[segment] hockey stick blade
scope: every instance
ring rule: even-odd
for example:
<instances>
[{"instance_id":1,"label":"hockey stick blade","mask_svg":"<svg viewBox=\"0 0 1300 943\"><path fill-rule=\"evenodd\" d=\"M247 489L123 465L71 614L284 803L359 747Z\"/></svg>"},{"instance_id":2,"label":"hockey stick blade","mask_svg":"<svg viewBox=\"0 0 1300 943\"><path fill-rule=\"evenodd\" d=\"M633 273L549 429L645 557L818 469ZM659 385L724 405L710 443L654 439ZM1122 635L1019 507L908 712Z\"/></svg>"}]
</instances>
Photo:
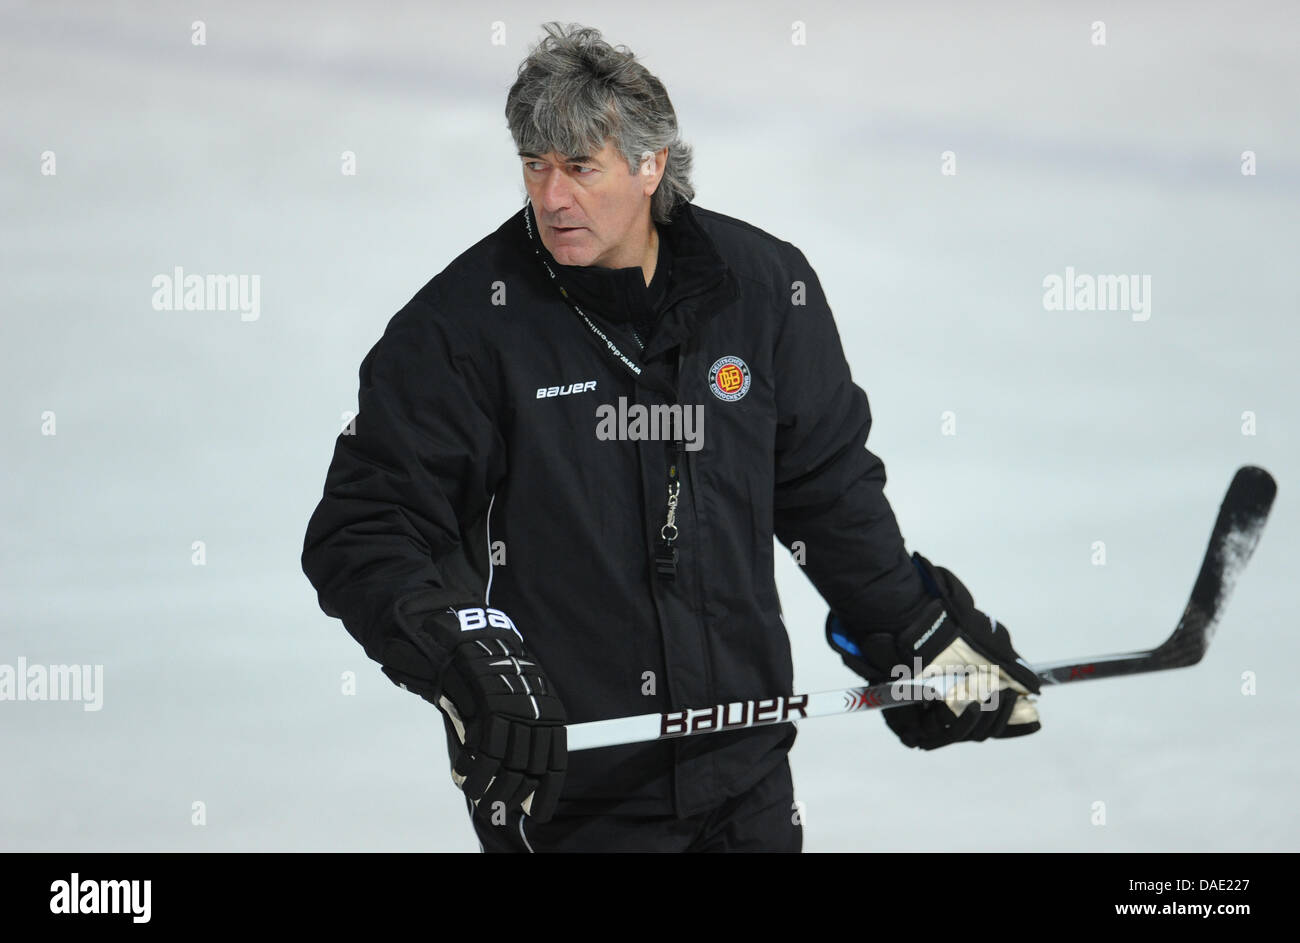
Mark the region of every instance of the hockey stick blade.
<instances>
[{"instance_id":1,"label":"hockey stick blade","mask_svg":"<svg viewBox=\"0 0 1300 943\"><path fill-rule=\"evenodd\" d=\"M1234 584L1256 547L1276 494L1276 482L1267 471L1253 465L1238 469L1223 500L1190 599L1173 634L1154 650L1029 666L1045 686L1192 666L1203 658ZM570 724L567 728L568 752L609 746L689 736L878 709L886 709L942 697L947 684L940 676L807 694L786 695L657 714L647 714Z\"/></svg>"},{"instance_id":2,"label":"hockey stick blade","mask_svg":"<svg viewBox=\"0 0 1300 943\"><path fill-rule=\"evenodd\" d=\"M1043 684L1058 684L1185 667L1199 663L1207 650L1237 579L1254 552L1276 494L1276 482L1266 470L1255 466L1242 466L1235 474L1222 502L1202 564L1184 612L1173 632L1163 643L1151 650L1031 666Z\"/></svg>"}]
</instances>

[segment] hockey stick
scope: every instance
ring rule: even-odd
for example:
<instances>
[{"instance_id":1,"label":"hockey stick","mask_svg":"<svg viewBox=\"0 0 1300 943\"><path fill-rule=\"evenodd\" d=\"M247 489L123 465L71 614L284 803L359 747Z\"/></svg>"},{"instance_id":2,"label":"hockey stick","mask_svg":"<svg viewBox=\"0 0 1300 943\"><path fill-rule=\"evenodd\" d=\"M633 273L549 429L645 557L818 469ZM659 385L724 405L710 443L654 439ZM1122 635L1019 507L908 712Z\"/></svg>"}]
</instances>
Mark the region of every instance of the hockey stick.
<instances>
[{"instance_id":1,"label":"hockey stick","mask_svg":"<svg viewBox=\"0 0 1300 943\"><path fill-rule=\"evenodd\" d=\"M1237 471L1223 499L1201 567L1184 612L1172 634L1155 649L1030 666L1045 686L1186 667L1198 663L1204 656L1234 584L1255 549L1276 493L1276 482L1265 469L1245 465ZM890 682L876 685L728 703L708 707L571 724L567 728L568 751L696 735L911 704L924 699L941 698L952 679L941 678Z\"/></svg>"}]
</instances>

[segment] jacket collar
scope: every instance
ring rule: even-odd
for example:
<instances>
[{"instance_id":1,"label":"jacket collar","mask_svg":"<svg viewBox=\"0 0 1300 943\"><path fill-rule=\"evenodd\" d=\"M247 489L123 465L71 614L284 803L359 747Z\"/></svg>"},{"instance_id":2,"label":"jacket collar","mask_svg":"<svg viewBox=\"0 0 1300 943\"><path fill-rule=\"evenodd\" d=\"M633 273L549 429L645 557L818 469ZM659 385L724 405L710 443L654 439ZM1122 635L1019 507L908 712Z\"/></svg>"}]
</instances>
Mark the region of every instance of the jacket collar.
<instances>
[{"instance_id":1,"label":"jacket collar","mask_svg":"<svg viewBox=\"0 0 1300 943\"><path fill-rule=\"evenodd\" d=\"M530 202L514 218L515 237L525 253L536 261L539 254L555 272L557 280L589 315L618 323L645 317L652 310L662 317L640 359L644 362L688 339L699 326L740 295L738 280L699 223L691 203L680 203L667 224L656 224L660 234L659 261L650 287L646 287L640 266L612 269L590 266L572 266L559 264L541 241ZM660 275L664 274L666 283L660 288ZM538 268L545 278L545 268L539 263Z\"/></svg>"},{"instance_id":2,"label":"jacket collar","mask_svg":"<svg viewBox=\"0 0 1300 943\"><path fill-rule=\"evenodd\" d=\"M556 273L556 279L587 313L596 313L608 321L621 323L652 318L667 299L666 289L671 280L672 252L671 239L667 231L672 227L656 226L660 234L656 267L651 283L647 287L640 265L615 269L591 265L585 266L560 264L539 239L532 243ZM527 207L535 234L538 230L535 212Z\"/></svg>"}]
</instances>

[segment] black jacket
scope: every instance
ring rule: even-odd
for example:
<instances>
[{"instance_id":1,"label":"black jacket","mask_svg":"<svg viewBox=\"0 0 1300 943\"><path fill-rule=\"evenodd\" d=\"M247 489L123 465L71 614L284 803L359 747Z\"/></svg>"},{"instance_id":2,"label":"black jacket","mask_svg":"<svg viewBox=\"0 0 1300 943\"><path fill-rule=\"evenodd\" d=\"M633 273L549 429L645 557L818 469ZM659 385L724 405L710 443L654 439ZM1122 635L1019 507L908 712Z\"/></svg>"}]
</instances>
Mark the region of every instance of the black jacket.
<instances>
[{"instance_id":1,"label":"black jacket","mask_svg":"<svg viewBox=\"0 0 1300 943\"><path fill-rule=\"evenodd\" d=\"M355 433L339 435L321 501L308 525L302 563L326 614L339 618L372 658L384 664L386 646L431 611L487 603L511 616L564 701L570 723L792 693L792 662L773 575L773 536L797 552L813 585L844 620L863 626L904 624L925 596L884 495L884 465L864 447L871 421L866 395L851 379L830 309L814 271L798 248L739 220L686 204L659 230L670 268L647 293L638 267L591 278L556 262L536 236L528 204L449 265L396 314L362 363ZM572 753L559 814L589 811L692 815L742 791L779 764L795 739L792 724ZM659 577L655 557L666 508L671 443L596 437L597 406L627 404L703 406L702 448L680 453L675 579ZM658 302L659 318L642 351L631 326L646 315L642 296Z\"/></svg>"}]
</instances>

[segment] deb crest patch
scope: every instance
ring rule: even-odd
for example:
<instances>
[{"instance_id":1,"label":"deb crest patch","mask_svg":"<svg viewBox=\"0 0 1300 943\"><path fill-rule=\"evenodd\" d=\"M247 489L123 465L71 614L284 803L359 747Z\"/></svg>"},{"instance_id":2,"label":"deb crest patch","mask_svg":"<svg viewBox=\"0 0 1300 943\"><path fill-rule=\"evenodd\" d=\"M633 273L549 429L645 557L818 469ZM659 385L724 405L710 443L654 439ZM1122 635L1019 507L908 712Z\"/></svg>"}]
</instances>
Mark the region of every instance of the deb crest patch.
<instances>
[{"instance_id":1,"label":"deb crest patch","mask_svg":"<svg viewBox=\"0 0 1300 943\"><path fill-rule=\"evenodd\" d=\"M739 400L748 392L751 382L749 367L741 358L733 356L724 356L713 363L709 371L709 388L715 396L724 401L733 402Z\"/></svg>"}]
</instances>

